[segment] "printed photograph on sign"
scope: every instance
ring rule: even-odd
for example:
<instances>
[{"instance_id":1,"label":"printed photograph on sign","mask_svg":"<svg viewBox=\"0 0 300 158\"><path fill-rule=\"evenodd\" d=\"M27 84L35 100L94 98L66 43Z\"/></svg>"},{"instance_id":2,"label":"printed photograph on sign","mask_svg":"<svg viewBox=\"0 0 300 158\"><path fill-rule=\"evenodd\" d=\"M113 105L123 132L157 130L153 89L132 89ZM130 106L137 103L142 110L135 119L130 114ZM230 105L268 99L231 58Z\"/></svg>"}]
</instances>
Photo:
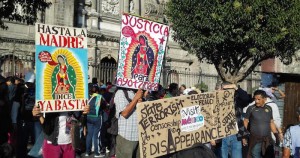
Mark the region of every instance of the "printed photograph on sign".
<instances>
[{"instance_id":1,"label":"printed photograph on sign","mask_svg":"<svg viewBox=\"0 0 300 158\"><path fill-rule=\"evenodd\" d=\"M116 84L121 87L125 87L134 89L157 90L158 82L159 82L163 59L166 45L169 33L169 26L162 24L138 17L128 14L123 14L122 19L122 27L120 40L119 63L118 61L117 79Z\"/></svg>"},{"instance_id":2,"label":"printed photograph on sign","mask_svg":"<svg viewBox=\"0 0 300 158\"><path fill-rule=\"evenodd\" d=\"M227 90L225 91L220 91L197 94L185 96L182 96L146 102L142 102L137 105L138 119L139 142L140 154L142 158L148 158L157 157L165 155L189 148L198 143L206 143L212 140L220 139L237 133L237 128L235 128L236 122L236 118L231 115L235 113L233 100L234 96L234 90Z\"/></svg>"},{"instance_id":3,"label":"printed photograph on sign","mask_svg":"<svg viewBox=\"0 0 300 158\"><path fill-rule=\"evenodd\" d=\"M204 117L201 113L201 107L198 105L194 105L196 106L191 106L182 108L180 112L181 116L181 131L188 132L196 130L203 126L204 126Z\"/></svg>"},{"instance_id":4,"label":"printed photograph on sign","mask_svg":"<svg viewBox=\"0 0 300 158\"><path fill-rule=\"evenodd\" d=\"M86 38L86 30L83 29L41 24L36 24L36 85L37 89L36 97L38 106L40 106L43 112L52 112L75 111L81 110L87 105L88 95L87 82L88 84L87 76L88 66Z\"/></svg>"}]
</instances>

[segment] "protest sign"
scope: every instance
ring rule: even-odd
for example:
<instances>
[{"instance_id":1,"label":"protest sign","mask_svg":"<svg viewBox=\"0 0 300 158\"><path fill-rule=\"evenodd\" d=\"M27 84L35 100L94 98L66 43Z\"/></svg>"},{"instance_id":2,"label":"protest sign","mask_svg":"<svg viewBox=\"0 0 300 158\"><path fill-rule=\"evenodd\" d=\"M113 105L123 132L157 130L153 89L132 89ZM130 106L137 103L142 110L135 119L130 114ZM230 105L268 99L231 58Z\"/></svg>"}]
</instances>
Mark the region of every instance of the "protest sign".
<instances>
[{"instance_id":1,"label":"protest sign","mask_svg":"<svg viewBox=\"0 0 300 158\"><path fill-rule=\"evenodd\" d=\"M88 69L87 46L87 33L86 29L43 24L36 23L36 40L35 38L36 46L35 61L36 73L36 104L41 107L42 112L52 112L75 111L83 110L83 108L87 105L88 95L88 90L87 86L88 80Z\"/></svg>"},{"instance_id":2,"label":"protest sign","mask_svg":"<svg viewBox=\"0 0 300 158\"><path fill-rule=\"evenodd\" d=\"M120 47L118 64L116 84L121 87L125 87L134 89L157 90L161 72L162 64L164 56L167 40L169 33L169 26L165 25L145 19L131 15L127 14L122 14L122 27L120 41Z\"/></svg>"},{"instance_id":3,"label":"protest sign","mask_svg":"<svg viewBox=\"0 0 300 158\"><path fill-rule=\"evenodd\" d=\"M165 155L191 147L197 143L206 143L210 141L222 138L237 133L237 127L234 108L234 90L227 90L225 91L219 91L186 96L182 96L171 98L148 102L142 102L137 105L139 137L140 153L142 158L155 157Z\"/></svg>"}]
</instances>

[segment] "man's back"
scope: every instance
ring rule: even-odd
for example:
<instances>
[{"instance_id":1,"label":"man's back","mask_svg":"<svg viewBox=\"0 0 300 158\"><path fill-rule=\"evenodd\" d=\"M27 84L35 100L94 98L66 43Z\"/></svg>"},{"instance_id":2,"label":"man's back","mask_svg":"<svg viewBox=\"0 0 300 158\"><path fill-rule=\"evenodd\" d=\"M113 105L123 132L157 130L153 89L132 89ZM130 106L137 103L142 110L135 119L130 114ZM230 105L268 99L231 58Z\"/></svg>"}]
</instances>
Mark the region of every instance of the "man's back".
<instances>
[{"instance_id":1,"label":"man's back","mask_svg":"<svg viewBox=\"0 0 300 158\"><path fill-rule=\"evenodd\" d=\"M124 118L120 113L124 110L129 103L129 102L126 98L125 94L126 92L124 91L127 91L129 99L133 99L134 95L134 92L131 90L118 90L115 95L114 100L116 108L116 118L118 118L118 125L119 129L118 130L118 134L125 138L125 139L133 141L138 141L138 135L137 116L136 109L133 110L131 114L128 118Z\"/></svg>"}]
</instances>

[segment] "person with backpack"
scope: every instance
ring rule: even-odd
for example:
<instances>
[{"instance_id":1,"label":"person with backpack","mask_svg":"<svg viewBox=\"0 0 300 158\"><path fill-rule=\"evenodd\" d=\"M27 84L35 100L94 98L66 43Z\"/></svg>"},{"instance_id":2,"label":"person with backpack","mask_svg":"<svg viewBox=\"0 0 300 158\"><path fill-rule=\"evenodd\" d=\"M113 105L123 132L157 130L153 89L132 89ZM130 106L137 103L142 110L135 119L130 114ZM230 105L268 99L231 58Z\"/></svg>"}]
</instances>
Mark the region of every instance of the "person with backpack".
<instances>
[{"instance_id":1,"label":"person with backpack","mask_svg":"<svg viewBox=\"0 0 300 158\"><path fill-rule=\"evenodd\" d=\"M237 85L229 82L223 82L220 88L223 90L234 90L234 102L235 116L237 123L236 125L238 129L238 133L235 135L231 135L224 138L222 138L221 152L222 158L228 158L230 154L232 158L242 158L243 153L242 146L242 139L247 137L247 132L244 126L242 116L242 111L245 106L247 106L250 101L250 99L246 91L241 88Z\"/></svg>"},{"instance_id":2,"label":"person with backpack","mask_svg":"<svg viewBox=\"0 0 300 158\"><path fill-rule=\"evenodd\" d=\"M136 107L137 103L142 102L143 92L142 88L136 91L136 90L129 89L121 90L119 89L115 94L114 101L116 108L116 117L118 120L118 134L116 138L116 157L119 158L138 158L140 157L139 153L138 130L137 114Z\"/></svg>"},{"instance_id":3,"label":"person with backpack","mask_svg":"<svg viewBox=\"0 0 300 158\"><path fill-rule=\"evenodd\" d=\"M34 118L32 114L32 110L35 104L35 87L34 80L30 80L25 83L25 87L23 96L22 97L22 102L20 108L20 120L18 125L17 148L17 158L23 158L25 154L26 156L27 154L27 149L28 141L30 137L29 136L35 141L38 137L41 131L41 126L38 120Z\"/></svg>"},{"instance_id":4,"label":"person with backpack","mask_svg":"<svg viewBox=\"0 0 300 158\"><path fill-rule=\"evenodd\" d=\"M92 144L92 139L94 143L94 149L95 157L104 157L105 155L99 152L99 143L101 147L101 132L99 138L98 135L101 129L102 125L103 110L101 107L104 103L105 105L105 101L102 96L102 95L99 94L99 87L97 86L93 86L92 89L92 93L93 93L88 103L90 107L90 111L88 115L87 116L87 127L86 146L86 152L85 156L89 156L91 152Z\"/></svg>"},{"instance_id":5,"label":"person with backpack","mask_svg":"<svg viewBox=\"0 0 300 158\"><path fill-rule=\"evenodd\" d=\"M116 90L117 92L117 88L118 87L114 86L108 90L110 94L111 92L112 96L109 103L109 113L107 122L108 122L107 134L108 134L108 146L110 153L109 151L109 155L111 158L115 158L116 144L116 137L118 134L118 119L116 117L116 109L114 101L115 95Z\"/></svg>"}]
</instances>

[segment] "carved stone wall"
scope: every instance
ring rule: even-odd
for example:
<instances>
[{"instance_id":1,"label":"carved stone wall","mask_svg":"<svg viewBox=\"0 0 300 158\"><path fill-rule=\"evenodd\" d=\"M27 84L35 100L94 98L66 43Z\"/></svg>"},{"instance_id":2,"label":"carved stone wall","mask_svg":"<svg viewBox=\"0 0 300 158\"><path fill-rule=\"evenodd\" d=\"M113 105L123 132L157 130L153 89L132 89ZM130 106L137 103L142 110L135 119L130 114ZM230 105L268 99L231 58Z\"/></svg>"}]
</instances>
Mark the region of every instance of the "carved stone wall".
<instances>
[{"instance_id":1,"label":"carved stone wall","mask_svg":"<svg viewBox=\"0 0 300 158\"><path fill-rule=\"evenodd\" d=\"M102 0L101 11L104 15L108 15L119 16L120 14L120 1L118 0Z\"/></svg>"},{"instance_id":2,"label":"carved stone wall","mask_svg":"<svg viewBox=\"0 0 300 158\"><path fill-rule=\"evenodd\" d=\"M166 4L166 0L84 0L45 0L52 3L51 7L46 10L45 24L58 24L67 26L82 27L86 27L88 30L88 53L89 63L97 62L106 57L110 56L117 61L118 57L120 30L121 26L121 13L125 12L129 12L133 14L142 16L160 22L165 22L164 11ZM34 35L35 31L33 25L16 24L12 23L7 23L10 29L6 31L0 30L0 54L8 52L24 54L26 56L35 51L34 44ZM167 65L170 70L197 72L207 73L217 75L213 65L209 65L206 63L200 63L195 55L192 55L181 49L177 43L173 41L172 37L169 37L168 48L166 53ZM91 66L89 70L90 79L96 73L95 68ZM296 68L293 72L300 71ZM283 70L291 67L283 67ZM1 39L7 39L4 41Z\"/></svg>"}]
</instances>

